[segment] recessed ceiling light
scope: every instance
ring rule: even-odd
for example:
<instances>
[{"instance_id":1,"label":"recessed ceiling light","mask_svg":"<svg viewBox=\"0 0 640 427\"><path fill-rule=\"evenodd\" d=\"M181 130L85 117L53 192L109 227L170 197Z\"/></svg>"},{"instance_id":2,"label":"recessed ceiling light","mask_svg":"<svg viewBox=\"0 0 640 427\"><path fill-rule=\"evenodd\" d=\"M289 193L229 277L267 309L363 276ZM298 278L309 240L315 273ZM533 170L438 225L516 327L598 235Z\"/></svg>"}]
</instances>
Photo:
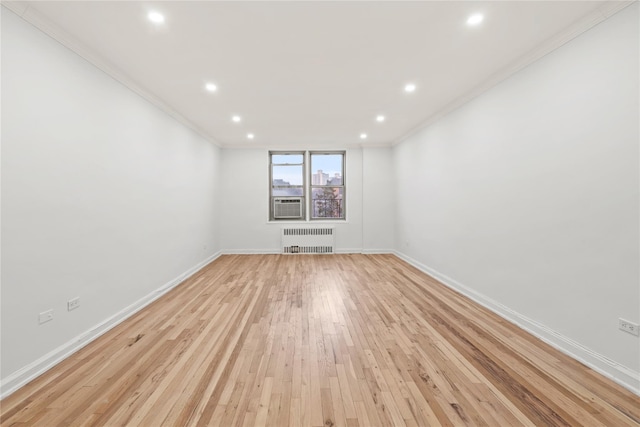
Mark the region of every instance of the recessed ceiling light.
<instances>
[{"instance_id":1,"label":"recessed ceiling light","mask_svg":"<svg viewBox=\"0 0 640 427\"><path fill-rule=\"evenodd\" d=\"M467 24L471 26L475 26L480 24L483 21L484 17L482 14L478 13L471 15L467 20Z\"/></svg>"},{"instance_id":2,"label":"recessed ceiling light","mask_svg":"<svg viewBox=\"0 0 640 427\"><path fill-rule=\"evenodd\" d=\"M384 122L385 120L385 116L381 115L379 115L376 117L376 121L379 122Z\"/></svg>"},{"instance_id":3,"label":"recessed ceiling light","mask_svg":"<svg viewBox=\"0 0 640 427\"><path fill-rule=\"evenodd\" d=\"M416 89L416 85L412 83L408 83L410 84L406 84L404 88L404 91L410 93L415 91Z\"/></svg>"},{"instance_id":4,"label":"recessed ceiling light","mask_svg":"<svg viewBox=\"0 0 640 427\"><path fill-rule=\"evenodd\" d=\"M361 139L365 139L367 138L367 134L365 133L361 133L360 136Z\"/></svg>"},{"instance_id":5,"label":"recessed ceiling light","mask_svg":"<svg viewBox=\"0 0 640 427\"><path fill-rule=\"evenodd\" d=\"M255 137L253 133L248 133L247 136L248 139L254 139L254 137Z\"/></svg>"},{"instance_id":6,"label":"recessed ceiling light","mask_svg":"<svg viewBox=\"0 0 640 427\"><path fill-rule=\"evenodd\" d=\"M161 24L165 22L165 16L160 13L156 11L150 11L147 16L150 21L156 24Z\"/></svg>"},{"instance_id":7,"label":"recessed ceiling light","mask_svg":"<svg viewBox=\"0 0 640 427\"><path fill-rule=\"evenodd\" d=\"M235 116L232 116L232 121L237 123L241 121L241 117L237 115L233 115Z\"/></svg>"},{"instance_id":8,"label":"recessed ceiling light","mask_svg":"<svg viewBox=\"0 0 640 427\"><path fill-rule=\"evenodd\" d=\"M214 92L217 91L217 86L213 83L206 83L205 85L205 89L210 92Z\"/></svg>"}]
</instances>

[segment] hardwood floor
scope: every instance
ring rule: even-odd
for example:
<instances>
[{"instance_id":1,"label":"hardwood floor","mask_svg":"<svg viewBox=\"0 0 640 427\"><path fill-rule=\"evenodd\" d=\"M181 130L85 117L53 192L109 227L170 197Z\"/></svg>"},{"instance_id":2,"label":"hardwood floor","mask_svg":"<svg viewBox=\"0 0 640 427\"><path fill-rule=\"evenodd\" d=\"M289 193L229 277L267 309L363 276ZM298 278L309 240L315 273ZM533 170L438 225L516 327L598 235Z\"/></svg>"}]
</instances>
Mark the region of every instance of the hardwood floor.
<instances>
[{"instance_id":1,"label":"hardwood floor","mask_svg":"<svg viewBox=\"0 0 640 427\"><path fill-rule=\"evenodd\" d=\"M1 426L38 425L251 426L255 425L294 426L640 426L640 398L557 351L391 255L236 255L221 257L168 294L1 402Z\"/></svg>"}]
</instances>

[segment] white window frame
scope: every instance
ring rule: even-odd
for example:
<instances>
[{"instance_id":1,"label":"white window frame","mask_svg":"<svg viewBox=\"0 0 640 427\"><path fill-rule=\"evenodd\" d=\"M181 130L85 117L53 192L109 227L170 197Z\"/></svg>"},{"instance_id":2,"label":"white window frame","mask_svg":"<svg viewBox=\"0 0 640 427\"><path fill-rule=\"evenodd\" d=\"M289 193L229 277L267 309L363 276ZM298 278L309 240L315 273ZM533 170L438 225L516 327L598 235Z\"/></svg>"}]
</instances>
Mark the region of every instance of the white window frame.
<instances>
[{"instance_id":1,"label":"white window frame","mask_svg":"<svg viewBox=\"0 0 640 427\"><path fill-rule=\"evenodd\" d=\"M306 151L269 151L269 221L305 221L307 208L306 209L307 192L306 173L307 155ZM274 199L288 197L286 196L274 196L273 191L275 187L286 188L302 188L302 196L291 196L290 198L302 198L302 214L300 218L274 218ZM273 169L274 165L291 166L302 165L302 185L274 186L273 181ZM273 164L273 155L302 155L302 163L281 163Z\"/></svg>"},{"instance_id":2,"label":"white window frame","mask_svg":"<svg viewBox=\"0 0 640 427\"><path fill-rule=\"evenodd\" d=\"M326 151L308 151L309 158L308 161L309 176L308 207L309 217L310 221L346 221L346 204L347 200L346 181L346 151ZM341 185L321 185L313 184L313 176L315 171L313 171L312 161L314 154L315 156L326 155L342 155ZM323 188L340 188L342 191L342 199L335 199L340 201L338 204L338 208L341 214L339 217L313 217L314 209L313 189L321 189Z\"/></svg>"},{"instance_id":3,"label":"white window frame","mask_svg":"<svg viewBox=\"0 0 640 427\"><path fill-rule=\"evenodd\" d=\"M269 150L269 222L299 222L338 221L347 222L346 206L347 202L346 177L346 150ZM274 196L273 191L276 186L273 185L273 169L274 165L285 165L287 164L273 164L273 155L302 155L303 160L301 164L297 163L288 165L301 165L303 172L303 184L287 186L293 188L302 188L302 196L291 196L291 198L301 198L303 212L301 218L274 218L274 199L288 196ZM311 163L312 155L329 155L327 154L342 155L342 172L341 170L342 181L341 185L313 185L313 171L311 169ZM324 187L337 187L342 189L341 217L313 217L312 194L313 188L322 188Z\"/></svg>"}]
</instances>

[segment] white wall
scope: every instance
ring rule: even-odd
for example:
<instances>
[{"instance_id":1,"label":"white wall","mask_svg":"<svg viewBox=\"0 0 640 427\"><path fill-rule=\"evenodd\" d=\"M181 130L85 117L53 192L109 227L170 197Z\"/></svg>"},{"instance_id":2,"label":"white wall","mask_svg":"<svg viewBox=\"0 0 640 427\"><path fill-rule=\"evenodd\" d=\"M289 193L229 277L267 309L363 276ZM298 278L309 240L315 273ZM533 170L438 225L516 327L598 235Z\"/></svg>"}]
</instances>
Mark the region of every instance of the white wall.
<instances>
[{"instance_id":1,"label":"white wall","mask_svg":"<svg viewBox=\"0 0 640 427\"><path fill-rule=\"evenodd\" d=\"M371 186L380 186L391 195L391 179L381 185L375 174L380 173L377 169L377 165L384 164L383 153L387 154L386 168L382 173L390 174L390 149L364 149L357 148L347 149L345 170L347 202L346 211L347 221L269 222L269 158L267 149L230 149L226 148L222 150L223 163L223 204L221 216L221 229L222 247L228 253L280 252L280 230L284 225L299 224L325 225L330 224L336 228L336 252L391 251L393 243L392 234L391 208L386 206L378 210L369 212L363 217L363 194L371 193ZM363 247L363 227L366 222L368 227L381 226L380 235L367 241ZM364 167L364 159L371 160L372 167ZM315 147L301 148L312 150Z\"/></svg>"},{"instance_id":2,"label":"white wall","mask_svg":"<svg viewBox=\"0 0 640 427\"><path fill-rule=\"evenodd\" d=\"M3 381L51 351L65 344L154 291L170 283L220 250L218 227L220 150L9 11L2 9L2 22L2 368ZM54 321L38 326L38 312L54 309ZM79 296L82 303L78 309L67 313L66 301Z\"/></svg>"},{"instance_id":3,"label":"white wall","mask_svg":"<svg viewBox=\"0 0 640 427\"><path fill-rule=\"evenodd\" d=\"M274 226L268 225L269 169L268 150L258 149L230 149L224 148L222 152L223 159L222 166L222 201L220 205L221 211L221 242L225 252L231 253L280 252L279 245L279 230Z\"/></svg>"},{"instance_id":4,"label":"white wall","mask_svg":"<svg viewBox=\"0 0 640 427\"><path fill-rule=\"evenodd\" d=\"M393 152L391 148L362 148L363 178L363 219L363 252L389 252L389 248L393 248L394 244L395 204L396 200L395 193L395 175L393 170L392 157Z\"/></svg>"},{"instance_id":5,"label":"white wall","mask_svg":"<svg viewBox=\"0 0 640 427\"><path fill-rule=\"evenodd\" d=\"M617 317L640 321L638 142L638 8L635 4L394 148L354 148L347 150L347 222L337 222L337 250L343 252L379 252L394 247L404 257L543 336L547 332L580 357L601 355L635 372L639 371L638 339L617 330ZM9 376L188 272L219 252L279 252L281 223L268 223L268 149L218 149L65 48L2 9L2 381ZM38 326L37 313L54 308L54 321ZM80 296L81 308L67 313L66 300ZM614 377L620 372L598 365Z\"/></svg>"},{"instance_id":6,"label":"white wall","mask_svg":"<svg viewBox=\"0 0 640 427\"><path fill-rule=\"evenodd\" d=\"M618 330L618 317L640 322L639 225L639 77L638 6L637 2L394 148L397 193L396 249L404 256L490 305L494 301L499 310L573 353L613 375L639 389L638 381L624 374L640 370L639 338Z\"/></svg>"}]
</instances>

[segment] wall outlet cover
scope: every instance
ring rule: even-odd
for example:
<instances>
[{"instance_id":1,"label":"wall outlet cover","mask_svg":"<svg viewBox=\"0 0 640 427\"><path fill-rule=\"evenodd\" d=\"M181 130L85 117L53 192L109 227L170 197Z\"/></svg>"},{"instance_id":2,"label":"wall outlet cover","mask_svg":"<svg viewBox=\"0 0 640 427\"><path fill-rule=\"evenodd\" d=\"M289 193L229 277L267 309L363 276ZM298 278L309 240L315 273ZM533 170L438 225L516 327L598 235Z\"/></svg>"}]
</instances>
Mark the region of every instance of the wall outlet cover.
<instances>
[{"instance_id":1,"label":"wall outlet cover","mask_svg":"<svg viewBox=\"0 0 640 427\"><path fill-rule=\"evenodd\" d=\"M640 336L640 327L637 323L631 322L621 318L619 318L619 329L623 331L631 334L636 336Z\"/></svg>"},{"instance_id":2,"label":"wall outlet cover","mask_svg":"<svg viewBox=\"0 0 640 427\"><path fill-rule=\"evenodd\" d=\"M77 297L70 300L68 300L67 306L69 311L73 310L79 307L80 303L80 299L81 298Z\"/></svg>"},{"instance_id":3,"label":"wall outlet cover","mask_svg":"<svg viewBox=\"0 0 640 427\"><path fill-rule=\"evenodd\" d=\"M51 309L44 312L39 313L39 318L38 316L39 324L42 324L50 321L53 320L53 309Z\"/></svg>"}]
</instances>

